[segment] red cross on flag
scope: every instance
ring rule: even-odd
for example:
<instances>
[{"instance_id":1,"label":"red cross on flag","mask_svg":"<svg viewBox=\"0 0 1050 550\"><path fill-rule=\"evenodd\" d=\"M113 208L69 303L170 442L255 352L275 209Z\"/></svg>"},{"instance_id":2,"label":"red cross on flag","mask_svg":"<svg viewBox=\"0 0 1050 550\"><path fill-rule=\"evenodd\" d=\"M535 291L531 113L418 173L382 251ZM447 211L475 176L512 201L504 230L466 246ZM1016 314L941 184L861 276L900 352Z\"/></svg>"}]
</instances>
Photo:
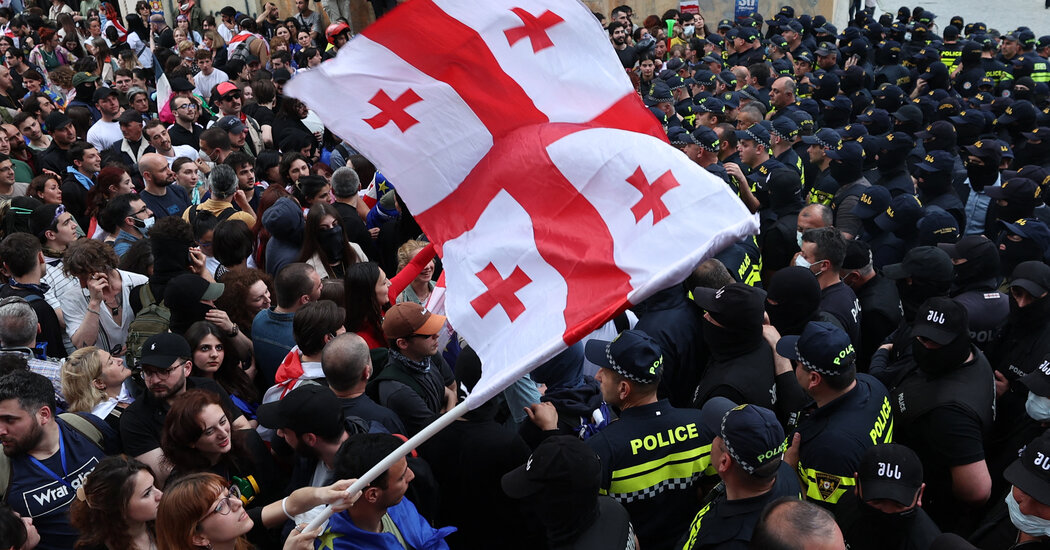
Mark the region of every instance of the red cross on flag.
<instances>
[{"instance_id":1,"label":"red cross on flag","mask_svg":"<svg viewBox=\"0 0 1050 550\"><path fill-rule=\"evenodd\" d=\"M582 3L554 0L409 0L357 36L331 61L297 75L284 89L319 114L327 126L373 162L397 189L430 239L438 245L445 267L444 304L449 321L482 357L484 375L470 398L475 406L626 308L665 287L680 282L700 261L758 228L757 221L726 185L667 144L663 130L635 93L603 29Z\"/></svg>"}]
</instances>

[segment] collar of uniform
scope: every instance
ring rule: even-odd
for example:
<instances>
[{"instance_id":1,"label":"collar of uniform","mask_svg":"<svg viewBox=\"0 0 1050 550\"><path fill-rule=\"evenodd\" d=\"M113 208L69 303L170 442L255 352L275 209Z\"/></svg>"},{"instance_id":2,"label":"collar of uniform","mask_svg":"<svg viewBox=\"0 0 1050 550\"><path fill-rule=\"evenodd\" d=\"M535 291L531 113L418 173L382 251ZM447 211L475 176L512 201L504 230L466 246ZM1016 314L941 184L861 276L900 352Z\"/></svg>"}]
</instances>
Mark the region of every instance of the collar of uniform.
<instances>
[{"instance_id":1,"label":"collar of uniform","mask_svg":"<svg viewBox=\"0 0 1050 550\"><path fill-rule=\"evenodd\" d=\"M667 399L661 399L655 402L643 405L635 406L625 409L620 413L620 418L623 419L634 417L644 418L663 414L673 409Z\"/></svg>"}]
</instances>

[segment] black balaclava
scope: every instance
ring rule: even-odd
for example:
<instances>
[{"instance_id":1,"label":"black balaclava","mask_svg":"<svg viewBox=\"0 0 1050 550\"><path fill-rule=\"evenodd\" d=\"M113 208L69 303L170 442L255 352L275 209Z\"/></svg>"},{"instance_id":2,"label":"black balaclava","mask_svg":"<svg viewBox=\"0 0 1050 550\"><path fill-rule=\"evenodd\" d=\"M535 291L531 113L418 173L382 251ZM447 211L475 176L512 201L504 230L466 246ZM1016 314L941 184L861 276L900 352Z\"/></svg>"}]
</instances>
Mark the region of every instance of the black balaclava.
<instances>
[{"instance_id":1,"label":"black balaclava","mask_svg":"<svg viewBox=\"0 0 1050 550\"><path fill-rule=\"evenodd\" d=\"M1001 270L1000 274L1007 278L1011 274L1016 266L1022 262L1035 260L1042 261L1044 256L1044 252L1035 240L1027 238L1023 238L1019 241L1013 241L1007 238L1007 231L1003 229L997 241Z\"/></svg>"},{"instance_id":2,"label":"black balaclava","mask_svg":"<svg viewBox=\"0 0 1050 550\"><path fill-rule=\"evenodd\" d=\"M966 168L970 185L974 190L979 192L989 185L993 184L999 176L999 170L997 166L984 164L980 165L971 162L966 164Z\"/></svg>"},{"instance_id":3,"label":"black balaclava","mask_svg":"<svg viewBox=\"0 0 1050 550\"><path fill-rule=\"evenodd\" d=\"M907 284L906 280L902 279L896 282L906 322L911 323L920 307L929 298L947 295L950 287L950 281L939 282L912 278L911 284Z\"/></svg>"},{"instance_id":4,"label":"black balaclava","mask_svg":"<svg viewBox=\"0 0 1050 550\"><path fill-rule=\"evenodd\" d=\"M929 376L938 376L949 373L965 363L971 351L969 332L957 336L952 342L935 349L929 349L917 340L913 338L911 349L913 357L918 367Z\"/></svg>"},{"instance_id":5,"label":"black balaclava","mask_svg":"<svg viewBox=\"0 0 1050 550\"><path fill-rule=\"evenodd\" d=\"M829 172L832 178L841 185L845 185L853 182L861 178L863 171L863 163L845 162L837 160L832 160L829 165Z\"/></svg>"},{"instance_id":6,"label":"black balaclava","mask_svg":"<svg viewBox=\"0 0 1050 550\"><path fill-rule=\"evenodd\" d=\"M791 266L777 271L768 283L765 309L770 319L770 323L783 335L799 335L807 323L815 319L819 312L821 293L819 283L813 273L807 267Z\"/></svg>"}]
</instances>

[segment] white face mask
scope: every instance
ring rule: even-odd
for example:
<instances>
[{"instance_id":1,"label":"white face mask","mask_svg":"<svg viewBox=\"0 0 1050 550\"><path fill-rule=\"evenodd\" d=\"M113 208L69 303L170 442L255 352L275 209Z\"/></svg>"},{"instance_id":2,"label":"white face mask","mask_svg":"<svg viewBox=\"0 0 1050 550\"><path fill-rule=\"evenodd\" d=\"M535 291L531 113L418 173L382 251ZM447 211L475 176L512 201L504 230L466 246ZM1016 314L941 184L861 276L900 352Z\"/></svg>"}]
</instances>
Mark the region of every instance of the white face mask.
<instances>
[{"instance_id":1,"label":"white face mask","mask_svg":"<svg viewBox=\"0 0 1050 550\"><path fill-rule=\"evenodd\" d=\"M1017 529L1026 534L1038 537L1043 536L1050 536L1050 521L1039 517L1026 515L1021 512L1018 504L1014 497L1012 489L1008 493L1005 500L1008 506L1010 519L1013 524Z\"/></svg>"},{"instance_id":2,"label":"white face mask","mask_svg":"<svg viewBox=\"0 0 1050 550\"><path fill-rule=\"evenodd\" d=\"M802 238L803 234L802 232L797 230L796 233L797 244L799 248L800 249L801 249L802 243Z\"/></svg>"},{"instance_id":3,"label":"white face mask","mask_svg":"<svg viewBox=\"0 0 1050 550\"><path fill-rule=\"evenodd\" d=\"M1031 419L1041 422L1050 421L1050 398L1039 396L1030 391L1025 406L1026 412Z\"/></svg>"},{"instance_id":4,"label":"white face mask","mask_svg":"<svg viewBox=\"0 0 1050 550\"><path fill-rule=\"evenodd\" d=\"M795 265L800 267L809 268L813 265L805 259L801 254L797 254L795 261Z\"/></svg>"},{"instance_id":5,"label":"white face mask","mask_svg":"<svg viewBox=\"0 0 1050 550\"><path fill-rule=\"evenodd\" d=\"M694 33L696 28L692 25L687 25L683 27L683 35L686 37L691 37Z\"/></svg>"}]
</instances>

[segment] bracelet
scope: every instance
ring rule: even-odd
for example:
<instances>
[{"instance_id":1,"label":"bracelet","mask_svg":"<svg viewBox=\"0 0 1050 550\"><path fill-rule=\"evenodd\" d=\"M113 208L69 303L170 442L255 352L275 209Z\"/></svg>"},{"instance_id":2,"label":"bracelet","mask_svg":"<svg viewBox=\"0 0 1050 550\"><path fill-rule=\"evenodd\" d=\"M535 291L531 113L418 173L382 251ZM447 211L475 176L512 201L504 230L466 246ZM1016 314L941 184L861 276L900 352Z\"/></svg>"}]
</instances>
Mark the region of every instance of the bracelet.
<instances>
[{"instance_id":1,"label":"bracelet","mask_svg":"<svg viewBox=\"0 0 1050 550\"><path fill-rule=\"evenodd\" d=\"M288 512L286 506L286 502L288 497L286 497L281 500L281 507L283 512L288 519L294 521L294 517Z\"/></svg>"},{"instance_id":2,"label":"bracelet","mask_svg":"<svg viewBox=\"0 0 1050 550\"><path fill-rule=\"evenodd\" d=\"M93 313L97 316L101 317L100 311L96 310L87 309L87 312L92 313Z\"/></svg>"}]
</instances>

